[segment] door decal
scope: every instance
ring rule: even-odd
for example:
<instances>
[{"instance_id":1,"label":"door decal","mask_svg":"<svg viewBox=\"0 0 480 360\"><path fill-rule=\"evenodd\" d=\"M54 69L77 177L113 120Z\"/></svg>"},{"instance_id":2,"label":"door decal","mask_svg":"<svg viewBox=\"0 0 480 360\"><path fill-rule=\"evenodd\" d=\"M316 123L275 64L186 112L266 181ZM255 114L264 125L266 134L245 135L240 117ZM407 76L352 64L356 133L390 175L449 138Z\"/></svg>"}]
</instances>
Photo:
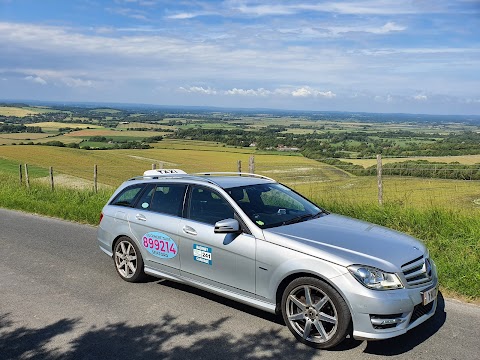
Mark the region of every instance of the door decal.
<instances>
[{"instance_id":1,"label":"door decal","mask_svg":"<svg viewBox=\"0 0 480 360\"><path fill-rule=\"evenodd\" d=\"M173 258L177 255L178 251L178 247L174 240L167 235L159 232L148 232L143 237L143 246L148 252L154 256L159 257L165 259L169 259Z\"/></svg>"},{"instance_id":2,"label":"door decal","mask_svg":"<svg viewBox=\"0 0 480 360\"><path fill-rule=\"evenodd\" d=\"M204 246L196 244L193 244L193 257L195 261L201 262L205 264L212 265L212 249L209 247Z\"/></svg>"}]
</instances>

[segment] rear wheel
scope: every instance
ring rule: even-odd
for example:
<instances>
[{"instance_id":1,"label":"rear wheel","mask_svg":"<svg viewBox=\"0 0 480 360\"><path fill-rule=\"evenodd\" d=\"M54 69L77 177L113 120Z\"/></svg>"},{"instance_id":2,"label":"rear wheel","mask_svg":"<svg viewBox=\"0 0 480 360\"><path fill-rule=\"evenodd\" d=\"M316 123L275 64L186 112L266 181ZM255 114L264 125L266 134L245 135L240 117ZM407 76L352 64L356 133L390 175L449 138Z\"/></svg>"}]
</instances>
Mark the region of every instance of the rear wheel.
<instances>
[{"instance_id":1,"label":"rear wheel","mask_svg":"<svg viewBox=\"0 0 480 360\"><path fill-rule=\"evenodd\" d=\"M138 282L145 278L143 259L137 246L129 237L122 237L117 240L114 249L114 261L116 270L122 279L128 282Z\"/></svg>"},{"instance_id":2,"label":"rear wheel","mask_svg":"<svg viewBox=\"0 0 480 360\"><path fill-rule=\"evenodd\" d=\"M285 290L282 299L282 314L285 322L290 330L297 339L303 343L312 347L325 349L333 347L337 345L345 339L349 329L351 321L350 311L345 301L338 292L329 285L318 279L310 277L297 278L289 284Z\"/></svg>"}]
</instances>

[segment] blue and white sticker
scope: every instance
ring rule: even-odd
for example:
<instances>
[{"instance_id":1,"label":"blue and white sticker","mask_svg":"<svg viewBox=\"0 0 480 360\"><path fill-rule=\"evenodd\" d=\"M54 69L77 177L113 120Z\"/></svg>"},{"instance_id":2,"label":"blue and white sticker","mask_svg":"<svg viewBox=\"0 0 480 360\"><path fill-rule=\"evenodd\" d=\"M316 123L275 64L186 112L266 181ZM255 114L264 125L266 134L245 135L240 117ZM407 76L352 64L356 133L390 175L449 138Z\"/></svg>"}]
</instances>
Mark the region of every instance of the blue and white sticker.
<instances>
[{"instance_id":1,"label":"blue and white sticker","mask_svg":"<svg viewBox=\"0 0 480 360\"><path fill-rule=\"evenodd\" d=\"M201 262L205 264L212 265L212 249L209 247L204 246L196 244L193 244L193 257L195 261Z\"/></svg>"},{"instance_id":2,"label":"blue and white sticker","mask_svg":"<svg viewBox=\"0 0 480 360\"><path fill-rule=\"evenodd\" d=\"M178 247L174 240L167 235L159 232L149 232L144 235L142 239L144 248L152 255L158 257L165 259L169 259L173 258L177 255L178 251Z\"/></svg>"}]
</instances>

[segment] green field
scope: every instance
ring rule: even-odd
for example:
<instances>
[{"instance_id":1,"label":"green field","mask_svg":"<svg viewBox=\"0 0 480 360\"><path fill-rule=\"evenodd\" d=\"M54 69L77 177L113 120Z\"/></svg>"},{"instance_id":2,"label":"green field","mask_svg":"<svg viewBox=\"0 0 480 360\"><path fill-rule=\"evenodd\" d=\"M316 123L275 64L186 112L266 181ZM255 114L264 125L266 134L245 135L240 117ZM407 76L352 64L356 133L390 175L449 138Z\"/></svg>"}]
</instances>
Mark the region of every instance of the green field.
<instances>
[{"instance_id":1,"label":"green field","mask_svg":"<svg viewBox=\"0 0 480 360\"><path fill-rule=\"evenodd\" d=\"M14 176L19 180L19 166L22 165L22 171L23 177L25 172L24 164L20 164L17 162L0 158L0 174L6 174ZM48 168L41 167L33 165L28 165L29 178L33 179L38 178L49 176L49 172Z\"/></svg>"}]
</instances>

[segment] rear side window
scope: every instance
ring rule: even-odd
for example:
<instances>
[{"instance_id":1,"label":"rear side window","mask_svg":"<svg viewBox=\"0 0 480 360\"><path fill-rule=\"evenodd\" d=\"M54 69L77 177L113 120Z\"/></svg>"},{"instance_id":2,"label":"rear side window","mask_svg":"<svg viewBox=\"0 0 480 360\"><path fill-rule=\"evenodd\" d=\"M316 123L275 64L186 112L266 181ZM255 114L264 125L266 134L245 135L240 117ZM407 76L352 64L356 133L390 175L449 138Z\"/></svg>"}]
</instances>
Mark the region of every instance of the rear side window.
<instances>
[{"instance_id":1,"label":"rear side window","mask_svg":"<svg viewBox=\"0 0 480 360\"><path fill-rule=\"evenodd\" d=\"M164 214L177 216L181 216L183 204L184 194L187 186L183 184L161 184L157 184L156 187L146 190L137 204L137 208Z\"/></svg>"},{"instance_id":2,"label":"rear side window","mask_svg":"<svg viewBox=\"0 0 480 360\"><path fill-rule=\"evenodd\" d=\"M111 205L124 206L129 207L133 207L137 198L145 186L145 184L138 184L136 185L130 186L126 188L122 191L114 198L110 204Z\"/></svg>"}]
</instances>

